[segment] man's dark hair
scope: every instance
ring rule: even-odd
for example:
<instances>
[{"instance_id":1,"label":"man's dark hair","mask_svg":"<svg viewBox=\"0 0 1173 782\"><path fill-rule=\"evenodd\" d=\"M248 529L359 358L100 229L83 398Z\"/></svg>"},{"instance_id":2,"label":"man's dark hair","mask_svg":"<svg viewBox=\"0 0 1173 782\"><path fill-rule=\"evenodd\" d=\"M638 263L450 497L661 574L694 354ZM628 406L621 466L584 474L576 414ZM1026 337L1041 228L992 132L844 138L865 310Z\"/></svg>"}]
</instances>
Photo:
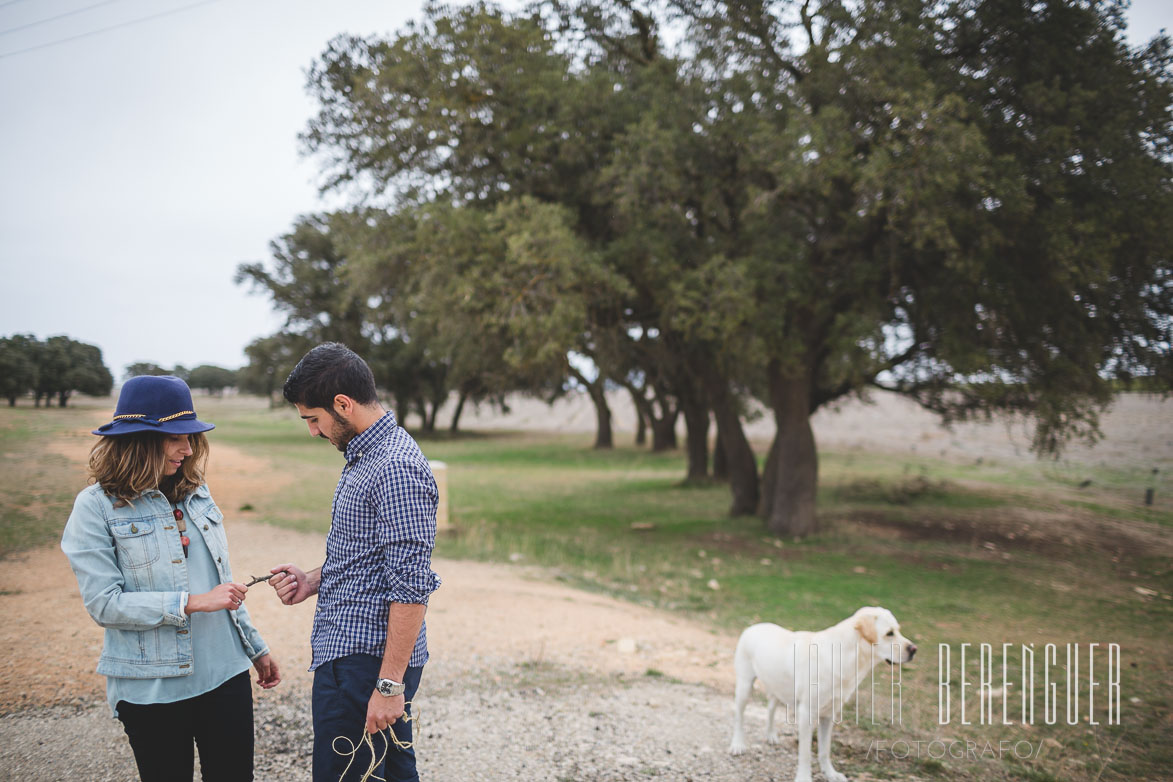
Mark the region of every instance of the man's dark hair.
<instances>
[{"instance_id":1,"label":"man's dark hair","mask_svg":"<svg viewBox=\"0 0 1173 782\"><path fill-rule=\"evenodd\" d=\"M284 398L290 403L303 405L308 408L324 408L333 413L333 398L340 394L352 397L357 403L367 405L377 401L376 384L370 368L361 357L341 343L327 342L314 347L299 362L285 381L283 388Z\"/></svg>"}]
</instances>

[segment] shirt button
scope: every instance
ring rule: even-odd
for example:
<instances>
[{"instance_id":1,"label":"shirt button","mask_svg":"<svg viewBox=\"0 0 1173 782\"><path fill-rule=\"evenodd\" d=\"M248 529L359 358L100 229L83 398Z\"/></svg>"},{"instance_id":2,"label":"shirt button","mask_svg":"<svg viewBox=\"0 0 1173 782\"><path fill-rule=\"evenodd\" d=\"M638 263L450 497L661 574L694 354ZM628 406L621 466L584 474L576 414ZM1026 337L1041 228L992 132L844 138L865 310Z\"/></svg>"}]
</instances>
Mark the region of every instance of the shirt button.
<instances>
[{"instance_id":1,"label":"shirt button","mask_svg":"<svg viewBox=\"0 0 1173 782\"><path fill-rule=\"evenodd\" d=\"M183 560L179 559L175 559L171 561L174 564L182 564Z\"/></svg>"},{"instance_id":2,"label":"shirt button","mask_svg":"<svg viewBox=\"0 0 1173 782\"><path fill-rule=\"evenodd\" d=\"M222 559L219 557L217 557L217 563L222 563Z\"/></svg>"},{"instance_id":3,"label":"shirt button","mask_svg":"<svg viewBox=\"0 0 1173 782\"><path fill-rule=\"evenodd\" d=\"M209 528L210 527L206 524L205 525L204 523L203 528L206 532Z\"/></svg>"}]
</instances>

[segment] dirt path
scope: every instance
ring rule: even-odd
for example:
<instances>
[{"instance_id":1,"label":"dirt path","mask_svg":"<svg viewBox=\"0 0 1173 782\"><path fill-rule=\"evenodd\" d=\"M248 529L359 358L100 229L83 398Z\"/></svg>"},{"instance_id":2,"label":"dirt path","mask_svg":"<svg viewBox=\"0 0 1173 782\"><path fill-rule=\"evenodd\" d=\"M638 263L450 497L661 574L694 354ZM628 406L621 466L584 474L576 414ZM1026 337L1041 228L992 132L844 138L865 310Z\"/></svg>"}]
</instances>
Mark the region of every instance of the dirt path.
<instances>
[{"instance_id":1,"label":"dirt path","mask_svg":"<svg viewBox=\"0 0 1173 782\"><path fill-rule=\"evenodd\" d=\"M539 572L499 565L436 559L433 564L444 585L433 597L427 618L433 659L488 670L503 664L547 662L594 673L645 672L649 667L684 681L732 687L727 663L735 640L662 613L552 583ZM0 561L0 648L7 650L0 664L0 714L37 706L82 705L104 698L104 678L93 671L102 646L102 631L85 612L66 558L56 547L38 549ZM224 445L216 445L208 479L219 505L225 509L235 577L242 580L288 560L308 568L322 562L325 537L263 525L231 510L247 502L258 484L270 491L280 489L265 463ZM313 612L311 604L285 608L266 586L251 589L247 605L253 618L281 664L289 686L308 686L308 641ZM81 463L88 443L65 441L58 449Z\"/></svg>"}]
</instances>

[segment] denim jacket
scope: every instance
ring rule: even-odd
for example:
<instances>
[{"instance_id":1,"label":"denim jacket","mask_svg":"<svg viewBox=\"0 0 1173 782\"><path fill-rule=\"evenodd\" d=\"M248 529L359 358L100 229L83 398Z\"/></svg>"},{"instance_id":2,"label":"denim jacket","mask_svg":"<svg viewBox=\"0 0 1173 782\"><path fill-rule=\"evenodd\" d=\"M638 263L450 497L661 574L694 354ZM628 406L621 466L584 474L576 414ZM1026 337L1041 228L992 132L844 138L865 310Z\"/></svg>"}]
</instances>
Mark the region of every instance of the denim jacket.
<instances>
[{"instance_id":1,"label":"denim jacket","mask_svg":"<svg viewBox=\"0 0 1173 782\"><path fill-rule=\"evenodd\" d=\"M187 567L171 503L157 490L148 491L125 506L114 508L114 501L95 483L79 493L60 544L76 576L87 611L97 624L105 628L105 642L96 672L120 678L152 678L191 675L193 659L189 622L184 610L189 596ZM201 486L181 503L187 521L187 535L201 534L214 558L221 583L232 581L222 513L214 502L206 485ZM269 652L243 606L229 614L251 661Z\"/></svg>"}]
</instances>

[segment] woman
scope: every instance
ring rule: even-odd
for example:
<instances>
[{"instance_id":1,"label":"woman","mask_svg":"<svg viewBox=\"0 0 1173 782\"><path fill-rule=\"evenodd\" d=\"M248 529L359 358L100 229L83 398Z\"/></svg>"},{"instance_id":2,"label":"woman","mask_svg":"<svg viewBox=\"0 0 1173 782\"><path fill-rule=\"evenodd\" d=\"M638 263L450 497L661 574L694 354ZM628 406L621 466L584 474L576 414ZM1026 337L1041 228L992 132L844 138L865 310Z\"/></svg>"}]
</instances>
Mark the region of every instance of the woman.
<instances>
[{"instance_id":1,"label":"woman","mask_svg":"<svg viewBox=\"0 0 1173 782\"><path fill-rule=\"evenodd\" d=\"M194 742L198 745L204 780L251 780L253 767L252 693L247 668L255 666L261 688L272 688L281 681L277 666L242 605L248 588L232 579L222 515L202 478L209 447L205 432L215 427L196 418L188 385L174 376L141 376L124 383L113 420L93 433L102 436L90 453L89 472L93 484L79 494L60 544L73 567L88 613L107 631L97 671L107 677L107 699L129 738L142 781L192 779Z\"/></svg>"}]
</instances>

